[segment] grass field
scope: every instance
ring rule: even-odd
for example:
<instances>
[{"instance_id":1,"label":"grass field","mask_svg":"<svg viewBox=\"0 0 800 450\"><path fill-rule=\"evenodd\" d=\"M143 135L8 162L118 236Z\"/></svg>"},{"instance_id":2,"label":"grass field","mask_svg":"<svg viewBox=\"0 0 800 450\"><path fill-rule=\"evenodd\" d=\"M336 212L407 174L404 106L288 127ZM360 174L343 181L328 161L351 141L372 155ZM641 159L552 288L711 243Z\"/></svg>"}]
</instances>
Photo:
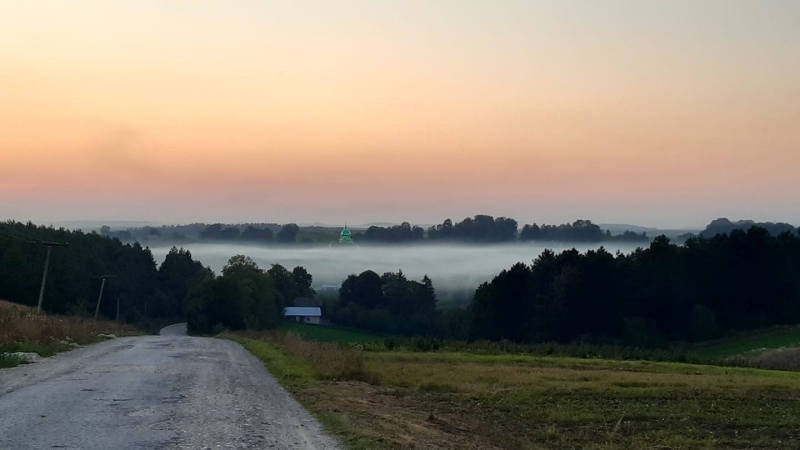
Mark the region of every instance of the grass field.
<instances>
[{"instance_id":1,"label":"grass field","mask_svg":"<svg viewBox=\"0 0 800 450\"><path fill-rule=\"evenodd\" d=\"M297 334L306 340L325 342L352 343L372 343L383 342L384 338L380 336L364 332L340 328L323 327L315 325L311 325L298 323L285 323L280 326L280 331L290 332Z\"/></svg>"},{"instance_id":2,"label":"grass field","mask_svg":"<svg viewBox=\"0 0 800 450\"><path fill-rule=\"evenodd\" d=\"M81 317L40 314L33 308L4 301L0 301L0 367L10 367L20 364L19 359L5 357L1 354L16 352L29 352L36 353L42 356L51 356L56 353L70 349L75 345L86 345L103 339L97 335L102 334L115 334L119 336L138 334L137 330L130 326L103 320L94 321L93 319Z\"/></svg>"},{"instance_id":3,"label":"grass field","mask_svg":"<svg viewBox=\"0 0 800 450\"><path fill-rule=\"evenodd\" d=\"M702 345L695 349L694 353L704 358L721 359L761 350L771 350L790 347L800 347L800 326L782 327L765 330L761 330L732 337Z\"/></svg>"},{"instance_id":4,"label":"grass field","mask_svg":"<svg viewBox=\"0 0 800 450\"><path fill-rule=\"evenodd\" d=\"M509 355L482 355L447 352L365 352L329 343L316 343L273 335L262 340L236 338L261 359L283 384L334 433L352 449L411 448L453 449L710 449L800 449L800 377L798 373L674 363Z\"/></svg>"}]
</instances>

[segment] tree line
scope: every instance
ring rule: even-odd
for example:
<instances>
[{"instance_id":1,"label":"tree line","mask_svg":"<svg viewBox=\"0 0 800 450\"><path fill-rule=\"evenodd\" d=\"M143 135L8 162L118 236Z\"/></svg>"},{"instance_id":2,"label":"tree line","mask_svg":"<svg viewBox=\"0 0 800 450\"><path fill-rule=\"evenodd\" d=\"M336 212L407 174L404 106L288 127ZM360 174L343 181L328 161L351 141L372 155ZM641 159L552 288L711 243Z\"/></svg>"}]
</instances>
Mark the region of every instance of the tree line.
<instances>
[{"instance_id":1,"label":"tree line","mask_svg":"<svg viewBox=\"0 0 800 450\"><path fill-rule=\"evenodd\" d=\"M693 237L683 245L676 245L660 235L647 248L640 248L630 254L610 253L603 248L582 253L574 249L557 254L550 250L545 251L529 264L517 263L478 287L468 308L439 310L432 280L426 276L421 282L408 280L402 272L379 275L372 271L350 276L341 284L338 302L327 304L326 315L337 324L380 333L471 340L508 341L520 343L598 343L644 347L661 347L673 342L695 342L718 338L737 331L800 322L800 234L790 232L774 235L764 228L754 227L746 231L736 230L710 238Z\"/></svg>"},{"instance_id":2,"label":"tree line","mask_svg":"<svg viewBox=\"0 0 800 450\"><path fill-rule=\"evenodd\" d=\"M774 237L764 228L754 227L746 231L737 230L710 238L696 237L688 240L684 246L672 245L666 237L659 236L645 249L639 249L630 254L611 254L602 248L582 254L575 250L559 253L545 251L530 264L517 263L478 288L469 310L469 338L521 342L569 342L580 340L621 343L637 346L658 346L671 341L699 341L716 338L735 331L775 325L797 323L800 319L800 235L787 232Z\"/></svg>"},{"instance_id":3,"label":"tree line","mask_svg":"<svg viewBox=\"0 0 800 450\"><path fill-rule=\"evenodd\" d=\"M67 247L57 247L52 250L42 307L50 312L88 314L94 312L101 284L101 275L117 275L107 281L99 313L109 317L116 317L116 298L120 298L120 313L123 320L132 321L142 318L173 318L182 316L182 303L190 288L199 280L212 272L194 259L188 251L173 248L158 267L150 250L135 242L130 244L95 233L85 233L79 230L72 231L10 221L0 223L0 298L33 306L37 304L47 250L41 244L46 242L69 243Z\"/></svg>"},{"instance_id":4,"label":"tree line","mask_svg":"<svg viewBox=\"0 0 800 450\"><path fill-rule=\"evenodd\" d=\"M557 224L524 224L520 229L517 221L511 218L477 215L455 222L448 218L441 223L427 229L405 222L399 225L385 226L370 226L366 230L353 232L353 237L357 242L364 243L464 242L469 243L544 242L600 243L605 242L649 243L650 239L645 232L638 233L628 229L620 234L613 234L588 220L577 220L571 223ZM174 225L155 227L150 226L113 231L107 226L101 227L101 234L127 242L133 241L144 242L154 241L181 244L193 242L231 242L264 244L277 243L281 244L310 243L311 239L300 235L302 229L317 234L317 241L324 241L324 234L332 241L338 238L338 230L316 226L301 228L295 223L281 225L272 223L228 225L217 223L212 225L202 224ZM708 238L721 234L727 234L734 230L745 230L753 226L763 227L776 236L786 231L797 232L797 228L785 223L757 222L746 220L734 222L723 218L712 221L699 235ZM677 239L681 244L695 235L687 233Z\"/></svg>"},{"instance_id":5,"label":"tree line","mask_svg":"<svg viewBox=\"0 0 800 450\"><path fill-rule=\"evenodd\" d=\"M354 238L361 242L399 243L418 242L424 239L425 230L421 227L411 225L407 222L403 222L402 224L388 227L371 226L364 231L355 234Z\"/></svg>"},{"instance_id":6,"label":"tree line","mask_svg":"<svg viewBox=\"0 0 800 450\"><path fill-rule=\"evenodd\" d=\"M330 320L341 325L371 331L390 334L421 335L435 334L438 326L438 312L436 308L437 297L431 279L425 276L421 282L410 280L400 271L393 273L389 272L379 275L375 271L367 270L358 275L350 275L343 282L340 288L338 301L326 306L325 313Z\"/></svg>"},{"instance_id":7,"label":"tree line","mask_svg":"<svg viewBox=\"0 0 800 450\"><path fill-rule=\"evenodd\" d=\"M371 226L366 232L354 234L353 238L358 241L390 243L423 241L434 242L485 243L532 242L576 242L586 243L615 242L650 243L646 233L638 233L627 231L618 235L614 235L588 220L578 220L572 223L557 225L535 224L525 225L519 231L517 221L511 218L476 215L455 223L451 219L447 219L440 224L428 228L427 233L420 227L411 225L406 222L398 226L384 227Z\"/></svg>"},{"instance_id":8,"label":"tree line","mask_svg":"<svg viewBox=\"0 0 800 450\"><path fill-rule=\"evenodd\" d=\"M242 255L235 255L227 263L218 277L212 274L206 277L187 294L184 305L189 331L195 333L216 333L224 329L231 330L264 330L277 328L284 318L284 308L291 305L294 298L313 297L315 293L311 286L313 278L302 266L295 267L291 272L279 264L273 264L269 270L262 269L249 257Z\"/></svg>"},{"instance_id":9,"label":"tree line","mask_svg":"<svg viewBox=\"0 0 800 450\"><path fill-rule=\"evenodd\" d=\"M627 231L616 236L587 220L578 220L572 223L558 225L536 224L525 225L520 229L517 221L511 218L486 215L477 215L455 222L448 218L440 224L425 229L405 221L399 225L383 226L370 226L366 230L353 232L353 239L359 243L403 243L426 242L496 243L537 241L542 242L583 242L594 243L610 241L635 242L648 243L649 239L646 234ZM217 223L212 225L200 224L173 226L130 228L126 230L113 231L107 226L102 227L101 235L115 237L125 242L131 241L148 242L152 241L182 244L193 242L233 242L263 244L277 243L281 244L310 243L310 238L299 233L304 230L317 235L317 241L324 241L324 235L331 241L338 239L338 230L321 227L308 227L301 229L297 224L291 223L283 225L265 224L228 225Z\"/></svg>"},{"instance_id":10,"label":"tree line","mask_svg":"<svg viewBox=\"0 0 800 450\"><path fill-rule=\"evenodd\" d=\"M525 225L520 232L519 239L520 241L559 242L588 243L613 242L648 243L650 241L645 232L637 233L627 230L621 234L617 235L612 235L609 230L603 230L597 225L587 220L578 220L571 224L553 225L548 225L544 224L540 226L535 223L531 225Z\"/></svg>"},{"instance_id":11,"label":"tree line","mask_svg":"<svg viewBox=\"0 0 800 450\"><path fill-rule=\"evenodd\" d=\"M209 224L174 225L157 227L150 226L113 231L107 225L100 228L101 235L119 239L124 242L132 241L143 242L157 241L174 243L178 244L196 241L207 242L220 242L229 243L233 242L265 244L272 243L296 243L300 228L297 224L291 223L283 225L267 224L226 225L221 223Z\"/></svg>"},{"instance_id":12,"label":"tree line","mask_svg":"<svg viewBox=\"0 0 800 450\"><path fill-rule=\"evenodd\" d=\"M752 220L746 220L732 221L726 218L719 218L711 222L704 230L700 232L701 236L708 238L721 234L728 234L735 230L746 230L754 226L765 229L772 235L777 236L785 232L794 233L799 232L798 228L786 223L760 222L756 222Z\"/></svg>"},{"instance_id":13,"label":"tree line","mask_svg":"<svg viewBox=\"0 0 800 450\"><path fill-rule=\"evenodd\" d=\"M161 264L157 265L150 250L135 242L131 244L94 232L72 231L9 221L0 223L0 299L33 306L37 304L46 253L41 243L56 242L70 245L52 249L43 305L45 311L57 313L87 315L93 314L100 289L102 275L117 275L107 281L99 312L110 319L116 316L116 298L120 298L120 315L122 320L130 322L155 318L178 320L187 319L192 332L209 333L222 329L264 329L277 327L283 318L283 308L299 297L313 297L312 276L300 265L291 271L276 263L267 270L260 269L250 257L238 255L231 258L218 276L210 269L194 259L188 250L172 247Z\"/></svg>"}]
</instances>

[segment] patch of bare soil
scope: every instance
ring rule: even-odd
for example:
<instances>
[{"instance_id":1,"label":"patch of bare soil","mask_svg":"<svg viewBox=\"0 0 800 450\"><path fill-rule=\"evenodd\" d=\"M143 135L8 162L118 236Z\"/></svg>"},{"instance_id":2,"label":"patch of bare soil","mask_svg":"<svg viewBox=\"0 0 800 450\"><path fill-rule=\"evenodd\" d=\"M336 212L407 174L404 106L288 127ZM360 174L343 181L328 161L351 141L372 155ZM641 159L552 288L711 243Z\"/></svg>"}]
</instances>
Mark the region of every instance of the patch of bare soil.
<instances>
[{"instance_id":1,"label":"patch of bare soil","mask_svg":"<svg viewBox=\"0 0 800 450\"><path fill-rule=\"evenodd\" d=\"M433 398L427 398L426 394L412 393L403 389L379 387L363 382L322 382L319 389L305 393L317 408L344 416L350 427L357 429L360 434L367 435L383 442L386 448L411 449L485 449L492 450L521 448L508 434L489 421L469 414L455 402L449 401L440 394Z\"/></svg>"}]
</instances>

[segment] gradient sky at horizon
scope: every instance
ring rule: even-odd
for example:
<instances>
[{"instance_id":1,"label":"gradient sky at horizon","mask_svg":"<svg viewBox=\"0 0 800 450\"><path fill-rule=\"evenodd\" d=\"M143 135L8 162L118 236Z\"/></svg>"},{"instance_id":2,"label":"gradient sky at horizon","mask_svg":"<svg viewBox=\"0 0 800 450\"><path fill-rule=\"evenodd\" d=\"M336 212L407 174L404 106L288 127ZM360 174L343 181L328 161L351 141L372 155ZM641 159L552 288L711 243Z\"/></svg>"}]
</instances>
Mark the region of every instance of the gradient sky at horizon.
<instances>
[{"instance_id":1,"label":"gradient sky at horizon","mask_svg":"<svg viewBox=\"0 0 800 450\"><path fill-rule=\"evenodd\" d=\"M0 218L41 222L71 220L147 220L165 222L392 222L433 223L480 214L512 216L521 222L560 223L577 219L664 227L701 226L718 217L800 222L800 1L690 1L314 1L77 1L1 0L0 5Z\"/></svg>"}]
</instances>

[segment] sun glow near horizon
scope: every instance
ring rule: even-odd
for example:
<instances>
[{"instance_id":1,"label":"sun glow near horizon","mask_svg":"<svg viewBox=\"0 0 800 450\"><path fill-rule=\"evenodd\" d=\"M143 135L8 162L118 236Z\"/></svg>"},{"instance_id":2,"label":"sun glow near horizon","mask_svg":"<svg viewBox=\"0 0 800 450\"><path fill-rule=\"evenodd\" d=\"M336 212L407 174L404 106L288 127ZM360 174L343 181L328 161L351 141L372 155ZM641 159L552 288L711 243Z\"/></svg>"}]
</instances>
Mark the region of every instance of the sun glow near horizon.
<instances>
[{"instance_id":1,"label":"sun glow near horizon","mask_svg":"<svg viewBox=\"0 0 800 450\"><path fill-rule=\"evenodd\" d=\"M390 220L432 221L484 212L526 220L555 221L578 218L671 225L703 223L719 215L800 222L799 213L788 208L800 185L795 173L800 164L800 36L800 6L793 2L507 2L288 2L30 2L8 2L0 7L0 147L1 158L0 207L12 218L42 220L89 218L112 219L324 221L347 215L351 221Z\"/></svg>"}]
</instances>

